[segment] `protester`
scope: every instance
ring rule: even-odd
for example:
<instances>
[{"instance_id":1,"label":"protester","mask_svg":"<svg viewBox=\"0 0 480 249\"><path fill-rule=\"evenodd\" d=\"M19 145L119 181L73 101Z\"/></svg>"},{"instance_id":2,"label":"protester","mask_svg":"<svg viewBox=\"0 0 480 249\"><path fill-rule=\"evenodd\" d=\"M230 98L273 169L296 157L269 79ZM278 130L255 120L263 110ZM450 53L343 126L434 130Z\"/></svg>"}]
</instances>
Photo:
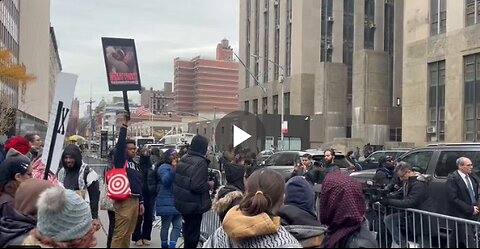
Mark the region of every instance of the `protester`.
<instances>
[{"instance_id":1,"label":"protester","mask_svg":"<svg viewBox=\"0 0 480 249\"><path fill-rule=\"evenodd\" d=\"M95 226L100 226L100 223L98 213L100 194L99 183L99 178L96 172L83 162L81 151L75 144L70 144L65 148L61 158L61 168L58 174L58 178L65 188L75 191L85 200L87 190L89 196L91 211Z\"/></svg>"},{"instance_id":2,"label":"protester","mask_svg":"<svg viewBox=\"0 0 480 249\"><path fill-rule=\"evenodd\" d=\"M282 218L282 225L300 225L319 226L321 225L317 218L314 207L314 194L312 186L306 181L306 179L300 176L295 176L288 181L286 185L285 201L285 205L281 207L277 214Z\"/></svg>"},{"instance_id":3,"label":"protester","mask_svg":"<svg viewBox=\"0 0 480 249\"><path fill-rule=\"evenodd\" d=\"M175 180L175 172L178 162L177 153L175 149L169 149L164 154L164 160L158 168L157 177L159 184L159 191L156 202L156 212L158 216L161 216L161 228L160 237L162 245L162 248L175 248L177 239L180 235L182 221L182 217L179 211L175 208L175 204L173 192L173 184ZM169 237L169 231L171 225L172 229Z\"/></svg>"},{"instance_id":4,"label":"protester","mask_svg":"<svg viewBox=\"0 0 480 249\"><path fill-rule=\"evenodd\" d=\"M0 217L9 217L13 215L15 211L14 204L15 195L17 190L21 183L33 177L29 159L22 157L10 157L3 161L0 165Z\"/></svg>"},{"instance_id":5,"label":"protester","mask_svg":"<svg viewBox=\"0 0 480 249\"><path fill-rule=\"evenodd\" d=\"M285 185L284 178L278 173L272 170L266 169L262 169L254 172L249 178L246 184L246 190L245 197L238 206L231 208L226 215L222 225L205 243L204 247L219 248L302 248L298 240L285 229L280 223L280 217L274 216L277 210L283 205Z\"/></svg>"},{"instance_id":6,"label":"protester","mask_svg":"<svg viewBox=\"0 0 480 249\"><path fill-rule=\"evenodd\" d=\"M223 221L226 214L232 207L238 205L243 198L243 194L245 190L244 177L245 177L246 169L243 165L239 164L230 163L226 162L224 166L225 167L226 185L220 188L217 193L213 202L212 208L219 216L221 221Z\"/></svg>"},{"instance_id":7,"label":"protester","mask_svg":"<svg viewBox=\"0 0 480 249\"><path fill-rule=\"evenodd\" d=\"M37 220L37 228L33 229L31 233L24 242L24 246L35 246L60 248L90 248L96 246L95 229L92 222L92 216L89 205L74 191L58 187L52 187L41 193L37 205L38 209Z\"/></svg>"},{"instance_id":8,"label":"protester","mask_svg":"<svg viewBox=\"0 0 480 249\"><path fill-rule=\"evenodd\" d=\"M15 199L15 207L16 211L11 217L1 217L0 222L0 248L4 248L8 246L21 246L28 235L30 231L36 227L37 221L37 209L36 204L42 192L47 189L54 186L54 185L47 181L34 179L28 179L20 185L17 191Z\"/></svg>"},{"instance_id":9,"label":"protester","mask_svg":"<svg viewBox=\"0 0 480 249\"><path fill-rule=\"evenodd\" d=\"M30 152L32 155L32 160L36 158L42 154L43 147L42 145L42 141L39 135L38 134L30 133L24 136L25 139L30 143L31 147Z\"/></svg>"},{"instance_id":10,"label":"protester","mask_svg":"<svg viewBox=\"0 0 480 249\"><path fill-rule=\"evenodd\" d=\"M13 137L8 140L7 141L5 147L6 158L14 156L20 156L22 155L26 157L31 161L32 159L32 154L30 153L31 147L30 143L24 138L19 136L15 137Z\"/></svg>"},{"instance_id":11,"label":"protester","mask_svg":"<svg viewBox=\"0 0 480 249\"><path fill-rule=\"evenodd\" d=\"M108 185L104 184L105 186L103 194L103 196L100 201L101 201L100 207L104 210L106 210L108 215L109 222L107 238L107 243L106 247L111 249L111 245L113 237L115 226L115 213L113 205L113 200L112 200L108 197L107 192ZM114 167L114 161L115 149L111 147L108 154L108 158L110 163L106 169L106 171L111 171Z\"/></svg>"},{"instance_id":12,"label":"protester","mask_svg":"<svg viewBox=\"0 0 480 249\"><path fill-rule=\"evenodd\" d=\"M304 177L299 176L295 176L287 182L285 190L285 204L278 210L277 214L281 219L281 223L300 243L304 247L319 247L324 236L325 229L320 229L321 224L316 215L314 207L314 195L312 186L307 181Z\"/></svg>"},{"instance_id":13,"label":"protester","mask_svg":"<svg viewBox=\"0 0 480 249\"><path fill-rule=\"evenodd\" d=\"M151 149L151 154L150 158L151 162L151 165L155 165L160 161L161 157L161 152L157 147L156 149L155 147Z\"/></svg>"},{"instance_id":14,"label":"protester","mask_svg":"<svg viewBox=\"0 0 480 249\"><path fill-rule=\"evenodd\" d=\"M325 164L318 168L320 172L319 181L316 183L321 184L322 184L325 178L329 173L338 172L340 171L340 169L335 163L335 150L333 149L328 149L324 151L324 156Z\"/></svg>"},{"instance_id":15,"label":"protester","mask_svg":"<svg viewBox=\"0 0 480 249\"><path fill-rule=\"evenodd\" d=\"M136 155L137 148L134 141L126 139L127 135L128 121L128 114L123 114L121 120L122 124L120 130L118 140L116 144L114 159L114 167L118 169L127 168L126 170L132 195L129 199L122 201L114 201L115 219L115 224L114 235L112 241L112 248L130 248L130 239L135 229L139 214L143 215L145 208L143 204L142 188L143 184L142 174L136 162L133 160Z\"/></svg>"},{"instance_id":16,"label":"protester","mask_svg":"<svg viewBox=\"0 0 480 249\"><path fill-rule=\"evenodd\" d=\"M322 186L320 201L320 216L322 224L329 226L327 232L322 244L322 248L377 248L378 245L374 235L370 232L368 223L364 216L366 212L366 204L360 183L355 179L340 172L335 172L327 175Z\"/></svg>"},{"instance_id":17,"label":"protester","mask_svg":"<svg viewBox=\"0 0 480 249\"><path fill-rule=\"evenodd\" d=\"M157 194L157 189L156 174L151 163L150 152L148 149L143 149L140 153L140 160L139 164L142 175L144 181L142 189L142 195L144 200L144 204L145 210L143 215L139 215L139 217L136 224L136 228L132 236L132 240L138 245L147 245L147 246L151 244L151 235L153 222L155 201Z\"/></svg>"},{"instance_id":18,"label":"protester","mask_svg":"<svg viewBox=\"0 0 480 249\"><path fill-rule=\"evenodd\" d=\"M208 167L209 161L205 156L207 152L208 143L208 139L197 134L192 140L190 148L186 155L181 158L176 170L176 174L173 189L176 209L181 213L184 221L183 228L183 235L185 243L185 248L193 248L197 247L200 237L200 230L203 213L207 212L212 206L209 191L214 189L214 182L209 181Z\"/></svg>"}]
</instances>

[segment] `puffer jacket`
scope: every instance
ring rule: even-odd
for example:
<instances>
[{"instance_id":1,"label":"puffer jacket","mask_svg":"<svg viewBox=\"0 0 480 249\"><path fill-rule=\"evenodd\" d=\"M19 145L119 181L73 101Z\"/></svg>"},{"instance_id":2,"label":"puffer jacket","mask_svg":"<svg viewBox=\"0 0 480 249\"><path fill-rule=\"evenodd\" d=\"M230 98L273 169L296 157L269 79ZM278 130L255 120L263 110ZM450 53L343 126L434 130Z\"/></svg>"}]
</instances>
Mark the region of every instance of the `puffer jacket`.
<instances>
[{"instance_id":1,"label":"puffer jacket","mask_svg":"<svg viewBox=\"0 0 480 249\"><path fill-rule=\"evenodd\" d=\"M159 187L158 194L156 200L156 214L160 216L164 216L179 215L179 211L175 207L175 203L173 193L173 183L175 180L175 173L173 170L172 165L165 163L158 168L157 175L157 180Z\"/></svg>"},{"instance_id":2,"label":"puffer jacket","mask_svg":"<svg viewBox=\"0 0 480 249\"><path fill-rule=\"evenodd\" d=\"M182 157L176 169L175 181L173 187L173 191L175 202L175 206L178 211L183 214L202 214L209 210L212 204L209 193L210 189L208 182L208 170L209 160L200 154L194 151L189 151L186 155Z\"/></svg>"},{"instance_id":3,"label":"puffer jacket","mask_svg":"<svg viewBox=\"0 0 480 249\"><path fill-rule=\"evenodd\" d=\"M9 217L2 217L0 220L0 248L4 248L8 246L17 246L22 245L24 240L28 236L30 231L36 227L37 222L35 218L30 216L26 216L19 213L20 212L14 212L16 213Z\"/></svg>"},{"instance_id":4,"label":"puffer jacket","mask_svg":"<svg viewBox=\"0 0 480 249\"><path fill-rule=\"evenodd\" d=\"M221 227L217 229L211 237L204 243L204 248L301 248L301 246L297 239L282 226L280 224L280 217L271 217L265 213L254 216L247 216L242 213L238 206L234 206L226 215Z\"/></svg>"}]
</instances>

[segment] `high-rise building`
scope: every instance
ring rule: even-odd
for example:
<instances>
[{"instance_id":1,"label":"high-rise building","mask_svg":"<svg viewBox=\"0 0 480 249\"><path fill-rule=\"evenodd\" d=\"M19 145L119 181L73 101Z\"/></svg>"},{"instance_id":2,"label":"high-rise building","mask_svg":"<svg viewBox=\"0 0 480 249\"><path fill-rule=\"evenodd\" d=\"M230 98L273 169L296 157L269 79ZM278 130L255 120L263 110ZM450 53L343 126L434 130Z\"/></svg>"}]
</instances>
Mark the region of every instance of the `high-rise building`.
<instances>
[{"instance_id":1,"label":"high-rise building","mask_svg":"<svg viewBox=\"0 0 480 249\"><path fill-rule=\"evenodd\" d=\"M4 0L0 2L0 49L8 49L12 53L13 57L13 62L18 64L20 56L19 53L20 31L20 0ZM9 99L11 105L16 108L18 104L18 84L14 82L0 81L0 97Z\"/></svg>"},{"instance_id":2,"label":"high-rise building","mask_svg":"<svg viewBox=\"0 0 480 249\"><path fill-rule=\"evenodd\" d=\"M287 115L311 115L311 146L331 141L335 138L353 137L374 144L383 144L387 141L399 141L401 132L401 109L395 100L401 99L402 71L403 8L403 0L388 0L384 1L366 0L246 0L240 2L240 57L247 68L240 68L240 103L245 110L256 113L280 114L282 100L284 104L283 113ZM283 80L284 94L281 94L281 84Z\"/></svg>"},{"instance_id":3,"label":"high-rise building","mask_svg":"<svg viewBox=\"0 0 480 249\"><path fill-rule=\"evenodd\" d=\"M233 50L229 45L228 40L224 39L217 47L217 60L203 59L199 56L189 60L183 60L177 57L174 61L174 82L175 110L179 113L184 112L197 114L218 112L223 113L227 113L238 110L238 62L233 61Z\"/></svg>"},{"instance_id":4,"label":"high-rise building","mask_svg":"<svg viewBox=\"0 0 480 249\"><path fill-rule=\"evenodd\" d=\"M416 146L428 143L449 142L480 142L480 26L475 24L480 23L480 2L472 0L461 1L431 0L429 1L405 1L404 55L403 94L403 140L409 142L415 142Z\"/></svg>"},{"instance_id":5,"label":"high-rise building","mask_svg":"<svg viewBox=\"0 0 480 249\"><path fill-rule=\"evenodd\" d=\"M69 123L68 122L67 133L69 135L73 135L78 133L79 118L80 110L80 103L78 99L76 98L75 98L72 103L72 105Z\"/></svg>"}]
</instances>

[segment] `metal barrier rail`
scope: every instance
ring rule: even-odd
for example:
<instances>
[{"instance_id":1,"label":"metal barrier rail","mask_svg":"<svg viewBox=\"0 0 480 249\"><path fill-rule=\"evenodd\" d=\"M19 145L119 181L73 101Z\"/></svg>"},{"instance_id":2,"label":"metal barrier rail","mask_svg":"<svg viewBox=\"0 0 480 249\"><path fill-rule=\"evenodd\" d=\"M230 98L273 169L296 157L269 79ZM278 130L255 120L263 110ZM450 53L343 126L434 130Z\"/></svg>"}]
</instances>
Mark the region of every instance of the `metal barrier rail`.
<instances>
[{"instance_id":1,"label":"metal barrier rail","mask_svg":"<svg viewBox=\"0 0 480 249\"><path fill-rule=\"evenodd\" d=\"M371 230L376 232L380 247L388 247L395 245L402 247L443 248L480 248L479 234L480 230L480 222L445 215L416 209L405 209L381 206L378 202L369 207L366 217L370 220Z\"/></svg>"}]
</instances>

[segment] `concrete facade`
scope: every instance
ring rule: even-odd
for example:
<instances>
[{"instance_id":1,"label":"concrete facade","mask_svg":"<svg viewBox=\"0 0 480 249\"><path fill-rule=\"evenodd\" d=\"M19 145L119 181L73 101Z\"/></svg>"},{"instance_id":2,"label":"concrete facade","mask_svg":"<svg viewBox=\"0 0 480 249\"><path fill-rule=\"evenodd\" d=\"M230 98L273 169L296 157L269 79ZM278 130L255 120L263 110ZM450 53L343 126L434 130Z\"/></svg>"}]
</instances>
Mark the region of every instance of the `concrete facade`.
<instances>
[{"instance_id":1,"label":"concrete facade","mask_svg":"<svg viewBox=\"0 0 480 249\"><path fill-rule=\"evenodd\" d=\"M59 62L55 62L56 55L50 56L56 51L51 51L51 43L56 43L56 41L51 41L52 38L50 30L50 0L28 1L21 1L20 10L22 14L20 20L21 25L20 32L20 62L25 65L27 73L35 75L36 79L26 85L22 85L19 95L18 105L20 110L37 118L44 121L48 121L49 113L54 94L55 84L54 82L56 78L55 71L59 72Z\"/></svg>"},{"instance_id":2,"label":"concrete facade","mask_svg":"<svg viewBox=\"0 0 480 249\"><path fill-rule=\"evenodd\" d=\"M476 23L480 23L477 13L480 6L475 7L475 2L470 6L466 6L466 1L446 1L446 6L441 6L446 12L446 23L445 32L436 33L432 31L431 20L436 11L430 11L430 1L405 1L404 53L403 96L403 142L413 142L417 146L441 141L448 142L480 141L480 74L478 66L472 65L472 71L468 73L466 63L470 56L480 54L480 25L469 25L466 14L468 9L474 12L472 18ZM445 61L444 75L444 105L438 105L438 111L444 115L444 128L431 122L432 116L429 111L431 107L429 101L431 92L430 87L432 76L429 70L433 64ZM473 79L472 83L473 89L467 87L466 80L471 77ZM466 98L467 94L471 96L473 104L467 105ZM466 133L468 125L472 132L468 137ZM471 121L467 124L466 117L468 112ZM444 139L440 136L444 131Z\"/></svg>"},{"instance_id":3,"label":"concrete facade","mask_svg":"<svg viewBox=\"0 0 480 249\"><path fill-rule=\"evenodd\" d=\"M289 103L285 103L284 113L294 115L311 115L310 139L312 147L339 138L355 138L374 144L383 144L391 139L392 128L401 130L401 112L396 100L402 98L403 20L403 0L389 1L357 0L353 1L325 0L240 0L240 58L247 67L240 70L240 104L242 109L253 112L264 109L264 99L268 104L266 109L268 114L280 114L281 96L280 75L284 78L284 91L289 97ZM380 86L385 96L368 95L375 99L370 102L362 101L364 94L375 86ZM362 119L359 116L368 115L375 109L374 118ZM363 59L368 57L371 61L370 66L365 68ZM371 34L371 39L367 41L365 34ZM366 13L366 5L370 6L370 12ZM378 107L384 111L378 112ZM276 97L280 101L273 101Z\"/></svg>"},{"instance_id":4,"label":"concrete facade","mask_svg":"<svg viewBox=\"0 0 480 249\"><path fill-rule=\"evenodd\" d=\"M142 90L140 100L141 100L140 104L148 108L155 114L159 114L166 113L170 112L174 110L174 94L172 90L172 82L165 82L164 85L163 90L154 90L152 87L148 90Z\"/></svg>"}]
</instances>

